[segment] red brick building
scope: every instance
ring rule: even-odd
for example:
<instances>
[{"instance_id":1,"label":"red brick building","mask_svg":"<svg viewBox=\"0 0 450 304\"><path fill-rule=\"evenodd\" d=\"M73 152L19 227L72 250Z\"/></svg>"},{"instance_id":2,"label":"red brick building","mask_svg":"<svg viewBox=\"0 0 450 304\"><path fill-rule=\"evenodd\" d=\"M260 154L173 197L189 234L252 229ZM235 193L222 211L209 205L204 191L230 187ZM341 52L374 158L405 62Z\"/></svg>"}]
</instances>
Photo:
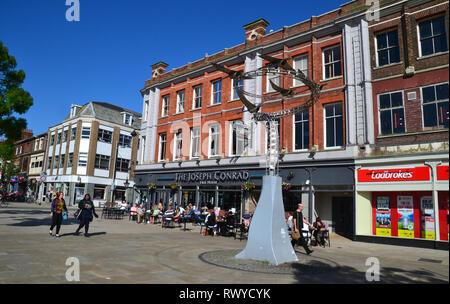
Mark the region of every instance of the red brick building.
<instances>
[{"instance_id":1,"label":"red brick building","mask_svg":"<svg viewBox=\"0 0 450 304\"><path fill-rule=\"evenodd\" d=\"M369 22L373 105L375 145L362 158L355 160L359 167L357 186L357 206L360 211L356 216L358 229L357 233L363 236L372 235L386 237L387 242L392 241L389 237L394 237L403 242L420 241L425 246L435 246L428 240L441 240L448 241L448 213L449 207L448 172L449 84L449 39L448 30L449 18L448 1L401 1L383 6L379 13L379 18ZM368 179L365 174L372 176L380 176L384 173L385 179ZM409 174L407 179L397 179L403 173Z\"/></svg>"},{"instance_id":2,"label":"red brick building","mask_svg":"<svg viewBox=\"0 0 450 304\"><path fill-rule=\"evenodd\" d=\"M422 127L424 119L430 120L429 109L425 117L420 95L428 86L445 85L438 88L441 93L448 82L448 33L441 23L448 24L448 4L441 1L382 1L381 7L368 7L363 0L345 3L337 9L270 33L265 32L269 23L264 18L244 25L245 42L181 67L167 71L168 64L160 61L152 66L152 76L141 91L144 103L139 155L135 181L148 203L209 205L241 212L245 209L252 209L259 196L261 178L265 173L267 138L264 124L255 122L239 100L234 88L242 87L253 103L261 106L261 112L272 112L299 106L309 98L309 90L290 98L275 97L269 79L281 87L301 91L304 86L298 81L275 72L262 75L236 83L211 64L217 63L235 71L249 72L272 68L260 55L266 55L285 60L296 69L300 69L317 83L324 84L319 101L306 111L279 120L280 171L283 181L291 184L291 190L283 192L286 212L292 210L300 200L305 203L310 221L319 216L328 223L332 231L358 238L373 237L373 226L377 220L373 218L372 194L377 188L376 184L358 182L360 170L383 167L383 162L395 162L394 151L400 158L424 160L428 157L411 153L415 148L423 152L423 144L439 147L429 152L444 165L449 161L441 152L448 151L448 118L443 120L436 114L437 126ZM417 103L404 102L402 116L395 101L398 95L388 95L400 90L404 99L416 97ZM445 100L430 100L440 114L448 111L448 94ZM426 191L445 186L445 182L433 183L422 185ZM241 189L244 182L255 183L255 190L250 192ZM428 54L431 38L434 54ZM416 47L421 43L425 45L423 50ZM406 128L397 127L406 121ZM384 105L380 109L380 95ZM447 51L441 42L447 42ZM150 191L149 184L156 189Z\"/></svg>"}]
</instances>

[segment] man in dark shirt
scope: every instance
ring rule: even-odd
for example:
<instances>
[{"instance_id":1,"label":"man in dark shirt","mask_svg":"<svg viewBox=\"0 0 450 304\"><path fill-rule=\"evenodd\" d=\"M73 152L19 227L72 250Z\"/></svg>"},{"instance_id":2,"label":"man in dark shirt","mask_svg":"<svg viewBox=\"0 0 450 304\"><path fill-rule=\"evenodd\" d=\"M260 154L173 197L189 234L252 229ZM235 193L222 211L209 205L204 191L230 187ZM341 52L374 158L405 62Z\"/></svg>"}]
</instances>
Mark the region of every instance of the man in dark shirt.
<instances>
[{"instance_id":1,"label":"man in dark shirt","mask_svg":"<svg viewBox=\"0 0 450 304\"><path fill-rule=\"evenodd\" d=\"M304 208L303 204L300 202L296 211L294 211L293 217L294 229L295 231L300 233L300 238L298 242L305 250L308 255L310 255L313 251L308 248L307 244L302 232L303 227L303 223L306 223L310 228L315 229L304 217L302 212ZM292 243L292 244L294 248L295 243L294 239Z\"/></svg>"}]
</instances>

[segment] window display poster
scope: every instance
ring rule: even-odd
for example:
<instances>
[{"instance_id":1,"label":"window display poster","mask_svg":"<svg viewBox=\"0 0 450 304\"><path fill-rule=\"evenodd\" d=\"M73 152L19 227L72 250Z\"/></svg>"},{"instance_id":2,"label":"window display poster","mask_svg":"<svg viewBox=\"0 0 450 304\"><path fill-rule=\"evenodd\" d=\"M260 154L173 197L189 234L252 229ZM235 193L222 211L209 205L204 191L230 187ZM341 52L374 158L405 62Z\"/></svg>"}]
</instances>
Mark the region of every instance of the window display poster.
<instances>
[{"instance_id":1,"label":"window display poster","mask_svg":"<svg viewBox=\"0 0 450 304\"><path fill-rule=\"evenodd\" d=\"M421 237L427 239L435 239L435 219L433 202L432 197L428 196L424 196L426 197L421 197Z\"/></svg>"},{"instance_id":2,"label":"window display poster","mask_svg":"<svg viewBox=\"0 0 450 304\"><path fill-rule=\"evenodd\" d=\"M398 224L398 236L408 238L414 238L414 211L413 196L398 196L397 199Z\"/></svg>"},{"instance_id":3,"label":"window display poster","mask_svg":"<svg viewBox=\"0 0 450 304\"><path fill-rule=\"evenodd\" d=\"M376 199L376 235L387 236L391 236L391 219L390 200L390 196L377 196Z\"/></svg>"}]
</instances>

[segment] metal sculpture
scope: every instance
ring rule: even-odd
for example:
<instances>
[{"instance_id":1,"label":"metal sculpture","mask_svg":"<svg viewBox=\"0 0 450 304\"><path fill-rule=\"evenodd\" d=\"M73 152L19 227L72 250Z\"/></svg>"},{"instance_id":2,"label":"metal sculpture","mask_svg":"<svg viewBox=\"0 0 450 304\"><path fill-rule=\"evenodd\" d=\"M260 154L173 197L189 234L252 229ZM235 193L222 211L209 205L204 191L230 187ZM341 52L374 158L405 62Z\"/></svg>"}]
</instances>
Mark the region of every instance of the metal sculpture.
<instances>
[{"instance_id":1,"label":"metal sculpture","mask_svg":"<svg viewBox=\"0 0 450 304\"><path fill-rule=\"evenodd\" d=\"M281 77L288 77L302 81L309 89L292 88L286 89L269 80L274 92L262 95L255 95L237 87L237 94L248 112L252 114L254 120L264 122L268 131L269 145L266 170L267 174L263 178L262 190L258 204L253 217L249 232L248 241L244 250L235 256L237 258L264 261L277 265L287 262L299 261L291 244L284 217L284 210L281 186L282 180L278 173L279 151L279 141L277 119L293 115L309 108L318 100L323 86L316 83L310 79L300 70L296 70L290 66L286 59L279 59L264 55L259 56L268 61L270 65L251 71L234 71L217 64L212 65L232 79L238 81L246 79L253 79L259 76L272 75L277 74ZM295 98L307 90L311 91L310 98L300 106L274 112L265 113L260 111L263 102L257 105L252 103L247 96L259 98L263 100L282 98L280 100Z\"/></svg>"}]
</instances>

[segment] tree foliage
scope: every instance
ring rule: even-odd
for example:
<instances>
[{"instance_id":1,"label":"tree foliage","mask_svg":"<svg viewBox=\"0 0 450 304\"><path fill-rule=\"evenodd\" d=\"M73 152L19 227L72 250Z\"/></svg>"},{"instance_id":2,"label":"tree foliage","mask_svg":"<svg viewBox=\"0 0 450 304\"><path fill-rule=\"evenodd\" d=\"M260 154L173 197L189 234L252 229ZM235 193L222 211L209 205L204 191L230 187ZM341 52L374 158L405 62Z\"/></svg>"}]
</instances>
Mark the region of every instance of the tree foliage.
<instances>
[{"instance_id":1,"label":"tree foliage","mask_svg":"<svg viewBox=\"0 0 450 304\"><path fill-rule=\"evenodd\" d=\"M18 118L13 115L18 114L24 114L33 104L33 99L28 92L21 88L21 86L26 77L24 70L16 70L17 62L13 56L9 55L8 50L0 40L0 136L12 140L16 140L20 139L22 130L26 128L27 124L25 118Z\"/></svg>"},{"instance_id":2,"label":"tree foliage","mask_svg":"<svg viewBox=\"0 0 450 304\"><path fill-rule=\"evenodd\" d=\"M15 160L14 145L11 140L7 140L0 142L0 172L2 172L0 180L0 186L1 184L5 190L6 186L10 178L17 175L19 172L19 168L15 165L14 160Z\"/></svg>"}]
</instances>

